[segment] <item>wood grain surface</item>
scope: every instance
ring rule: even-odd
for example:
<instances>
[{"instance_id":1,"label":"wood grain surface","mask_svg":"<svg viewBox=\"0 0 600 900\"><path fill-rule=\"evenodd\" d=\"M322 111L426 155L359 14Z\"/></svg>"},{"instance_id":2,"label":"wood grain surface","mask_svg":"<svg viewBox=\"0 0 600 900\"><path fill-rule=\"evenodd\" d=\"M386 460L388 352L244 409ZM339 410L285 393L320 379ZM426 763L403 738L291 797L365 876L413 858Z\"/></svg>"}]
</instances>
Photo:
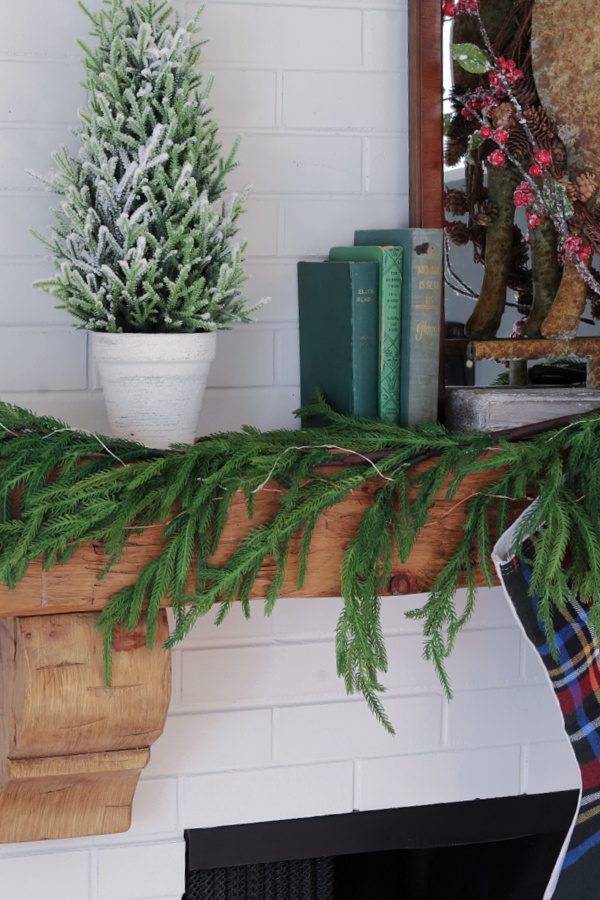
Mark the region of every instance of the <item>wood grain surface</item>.
<instances>
[{"instance_id":1,"label":"wood grain surface","mask_svg":"<svg viewBox=\"0 0 600 900\"><path fill-rule=\"evenodd\" d=\"M0 844L127 831L130 825L131 807L140 773L149 760L151 745L162 732L170 701L171 685L170 654L162 648L168 629L165 612L160 615L158 642L155 650L146 649L144 628L140 626L126 645L115 648L112 687L105 687L102 663L102 639L96 628L97 613L9 618L0 623L1 714L0 722Z\"/></svg>"},{"instance_id":2,"label":"wood grain surface","mask_svg":"<svg viewBox=\"0 0 600 900\"><path fill-rule=\"evenodd\" d=\"M409 225L414 228L442 228L444 221L443 194L444 186L443 163L443 111L442 107L443 87L442 14L440 0L408 0L409 106ZM438 415L439 421L444 421L445 385L445 310L442 296L440 331L440 350Z\"/></svg>"},{"instance_id":3,"label":"wood grain surface","mask_svg":"<svg viewBox=\"0 0 600 900\"><path fill-rule=\"evenodd\" d=\"M135 581L142 567L159 554L163 543L161 523L146 529L142 535L132 536L120 561L102 581L100 575L107 561L100 544L87 545L76 553L67 564L43 571L40 563L32 564L22 581L12 591L3 585L0 589L0 616L47 615L58 613L100 611L115 592ZM315 530L305 583L301 590L296 587L299 539L292 542L287 571L281 597L327 597L340 595L340 571L344 552L355 534L362 516L381 482L375 479L351 494L343 501L323 514ZM403 565L396 558L393 575L402 577L391 580L384 594L426 592L460 542L468 499L498 476L478 472L466 479L452 501L440 498L434 505L408 562ZM244 497L239 493L233 500L223 538L212 564L223 565L244 537L255 525L266 522L276 511L281 490L276 484L270 484L257 496L254 520L248 519ZM268 560L259 573L252 594L253 598L264 598L275 570L273 562ZM515 506L515 518L522 507Z\"/></svg>"},{"instance_id":4,"label":"wood grain surface","mask_svg":"<svg viewBox=\"0 0 600 900\"><path fill-rule=\"evenodd\" d=\"M443 86L442 79L442 24L441 3L437 0L409 0L409 134L410 182L410 227L439 228L443 227L443 126L442 103Z\"/></svg>"}]
</instances>

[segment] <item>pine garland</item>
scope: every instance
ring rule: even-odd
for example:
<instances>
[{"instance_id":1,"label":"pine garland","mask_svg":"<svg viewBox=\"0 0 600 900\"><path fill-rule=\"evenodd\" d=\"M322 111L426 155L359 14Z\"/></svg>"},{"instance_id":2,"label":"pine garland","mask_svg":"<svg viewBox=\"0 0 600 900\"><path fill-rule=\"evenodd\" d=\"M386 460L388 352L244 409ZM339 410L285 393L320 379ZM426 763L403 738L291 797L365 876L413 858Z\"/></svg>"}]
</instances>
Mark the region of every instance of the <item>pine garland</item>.
<instances>
[{"instance_id":1,"label":"pine garland","mask_svg":"<svg viewBox=\"0 0 600 900\"><path fill-rule=\"evenodd\" d=\"M249 427L238 433L220 434L168 451L149 450L128 442L97 437L6 404L0 404L0 581L14 587L32 562L41 558L45 567L66 562L77 548L91 541L102 541L109 559L105 572L116 565L132 532L163 521L164 551L140 571L136 581L113 596L98 619L105 638L106 678L110 680L112 642L117 625L132 629L146 616L149 646L154 644L160 602L168 595L176 619L168 647L183 639L198 619L215 607L220 623L238 598L249 618L251 587L267 558L275 561L275 572L265 600L269 615L281 591L291 539L300 534L299 589L305 576L313 531L321 514L369 481L378 485L344 556L341 578L344 606L337 629L337 667L349 692L361 692L380 721L392 731L380 698L387 661L381 626L379 596L389 577L395 549L405 563L439 493L451 500L465 478L476 471L493 473L492 482L466 501L466 517L461 543L436 580L425 606L408 614L423 621L426 657L434 663L447 694L451 693L445 666L459 633L474 609L476 565L491 584L490 547L509 522L511 501L527 499L532 487L539 498L522 527L540 534L531 587L540 597L540 613L552 641L552 611L561 604L568 588L589 605L593 625L600 627L600 504L600 415L594 414L521 443L487 435L450 433L437 424L406 428L336 414L319 399L301 414L306 418L318 416L324 427L262 433ZM219 543L235 491L242 490L252 513L255 497L272 478L286 489L271 520L252 529L220 568L208 562ZM465 608L457 610L454 595L465 578L469 588ZM435 456L434 467L415 469L415 462ZM322 467L333 460L348 462L352 450L352 465ZM194 589L190 594L187 577L194 572Z\"/></svg>"}]
</instances>

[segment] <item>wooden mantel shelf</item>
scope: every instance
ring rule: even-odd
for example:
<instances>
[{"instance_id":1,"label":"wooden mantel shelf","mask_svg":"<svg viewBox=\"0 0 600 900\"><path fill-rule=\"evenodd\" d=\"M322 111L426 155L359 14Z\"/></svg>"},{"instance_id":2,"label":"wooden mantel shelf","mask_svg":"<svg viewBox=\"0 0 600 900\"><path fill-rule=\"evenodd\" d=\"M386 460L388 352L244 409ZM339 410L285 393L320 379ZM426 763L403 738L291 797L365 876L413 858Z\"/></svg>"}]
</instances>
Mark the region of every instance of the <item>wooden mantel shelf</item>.
<instances>
[{"instance_id":1,"label":"wooden mantel shelf","mask_svg":"<svg viewBox=\"0 0 600 900\"><path fill-rule=\"evenodd\" d=\"M13 590L0 586L0 616L38 616L79 612L99 612L114 593L135 580L140 569L159 554L162 544L160 523L146 529L143 534L131 536L120 562L100 581L100 575L107 561L100 544L90 544L73 555L69 562L44 572L40 563L32 564L21 582ZM281 597L327 597L339 595L341 565L344 552L376 490L381 484L375 479L354 492L336 506L324 512L315 530L305 584L300 592L297 587L298 542L292 544ZM427 591L459 543L466 512L466 501L495 476L477 472L465 480L452 501L438 499L407 563L403 565L396 558L393 577L384 594L413 594ZM257 495L254 519L248 520L245 500L240 493L234 498L221 544L211 563L215 565L223 564L252 527L268 520L275 512L281 489L275 484L268 485ZM275 569L268 563L259 573L252 594L254 599L264 598Z\"/></svg>"},{"instance_id":2,"label":"wooden mantel shelf","mask_svg":"<svg viewBox=\"0 0 600 900\"><path fill-rule=\"evenodd\" d=\"M101 636L95 628L99 612L115 592L133 581L141 568L161 551L161 524L131 538L119 563L102 581L99 576L107 562L100 545L87 545L66 564L45 572L35 563L15 589L0 588L0 662L3 700L0 713L0 843L118 832L129 828L132 802L140 772L147 763L152 742L162 733L169 703L171 683L170 654L161 647L167 635L166 612L162 611L156 648L147 650L143 628L116 636L112 688L104 687ZM298 546L292 547L282 597L339 596L342 555L378 485L375 479L323 514L315 531L305 585L300 593L296 586ZM441 499L435 504L408 562L403 566L396 559L387 594L411 594L427 591L460 540L469 498L494 476L479 472L467 478L451 502ZM238 495L232 503L227 526L213 564L223 563L249 529L273 515L281 489L271 483L257 497L254 520L248 520L244 498ZM274 570L267 565L260 573L253 592L256 598L264 597Z\"/></svg>"}]
</instances>

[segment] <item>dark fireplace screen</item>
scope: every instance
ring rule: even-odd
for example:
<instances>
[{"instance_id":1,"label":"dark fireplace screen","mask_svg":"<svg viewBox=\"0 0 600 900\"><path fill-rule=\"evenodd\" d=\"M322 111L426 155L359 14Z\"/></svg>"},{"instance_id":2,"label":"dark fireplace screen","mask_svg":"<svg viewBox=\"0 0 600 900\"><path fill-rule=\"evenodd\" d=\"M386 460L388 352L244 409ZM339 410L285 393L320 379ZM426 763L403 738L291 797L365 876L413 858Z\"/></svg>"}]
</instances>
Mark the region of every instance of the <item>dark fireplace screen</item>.
<instances>
[{"instance_id":1,"label":"dark fireplace screen","mask_svg":"<svg viewBox=\"0 0 600 900\"><path fill-rule=\"evenodd\" d=\"M578 802L578 791L333 816L269 823L186 831L187 859L185 900L542 900Z\"/></svg>"},{"instance_id":2,"label":"dark fireplace screen","mask_svg":"<svg viewBox=\"0 0 600 900\"><path fill-rule=\"evenodd\" d=\"M334 900L334 885L335 861L332 857L290 861L279 861L272 863L259 863L242 866L188 872L186 900L252 900Z\"/></svg>"}]
</instances>

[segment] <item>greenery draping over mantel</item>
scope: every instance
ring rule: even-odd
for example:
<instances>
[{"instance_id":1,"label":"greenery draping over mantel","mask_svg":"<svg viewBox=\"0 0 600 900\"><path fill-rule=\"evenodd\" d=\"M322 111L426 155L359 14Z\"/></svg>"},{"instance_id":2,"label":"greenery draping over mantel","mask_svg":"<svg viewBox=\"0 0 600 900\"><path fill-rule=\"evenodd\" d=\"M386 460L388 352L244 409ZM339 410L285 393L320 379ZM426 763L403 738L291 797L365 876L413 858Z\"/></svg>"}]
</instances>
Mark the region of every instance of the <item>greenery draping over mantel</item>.
<instances>
[{"instance_id":1,"label":"greenery draping over mantel","mask_svg":"<svg viewBox=\"0 0 600 900\"><path fill-rule=\"evenodd\" d=\"M369 480L378 485L344 556L341 579L344 604L337 630L337 667L349 692L362 692L376 716L391 730L379 695L387 661L380 621L380 593L389 578L395 549L405 562L439 492L450 500L467 475L481 470L493 474L488 485L467 499L464 531L458 548L436 580L425 606L408 614L423 621L426 657L434 663L446 691L451 693L444 665L476 602L475 574L478 564L491 584L490 551L495 539L509 523L511 504L534 493L540 498L523 523L523 529L540 531L532 583L550 639L553 607L562 605L567 586L591 606L592 622L600 627L600 415L594 414L522 442L488 435L451 433L436 424L403 429L375 421L337 415L320 400L302 412L305 418L317 417L320 427L263 433L249 427L238 433L219 434L167 451L148 450L135 444L84 433L10 405L0 404L0 580L13 587L33 561L41 559L46 567L65 562L77 548L91 541L103 541L110 569L119 559L132 531L165 521L163 552L140 571L136 581L112 597L98 620L105 637L106 678L110 679L112 641L117 625L132 629L146 614L149 645L154 643L160 601L168 594L176 622L168 646L183 639L197 620L217 605L216 621L220 623L238 598L249 617L251 588L265 560L275 561L275 572L265 601L270 614L281 590L291 538L301 534L299 588L305 575L313 531L321 514ZM235 491L243 491L251 515L256 494L274 479L286 489L270 522L256 525L219 568L208 562L218 546ZM457 610L454 596L463 579L469 585L465 607ZM414 469L417 462L434 456L436 465ZM189 592L189 572L193 572L194 590Z\"/></svg>"}]
</instances>

